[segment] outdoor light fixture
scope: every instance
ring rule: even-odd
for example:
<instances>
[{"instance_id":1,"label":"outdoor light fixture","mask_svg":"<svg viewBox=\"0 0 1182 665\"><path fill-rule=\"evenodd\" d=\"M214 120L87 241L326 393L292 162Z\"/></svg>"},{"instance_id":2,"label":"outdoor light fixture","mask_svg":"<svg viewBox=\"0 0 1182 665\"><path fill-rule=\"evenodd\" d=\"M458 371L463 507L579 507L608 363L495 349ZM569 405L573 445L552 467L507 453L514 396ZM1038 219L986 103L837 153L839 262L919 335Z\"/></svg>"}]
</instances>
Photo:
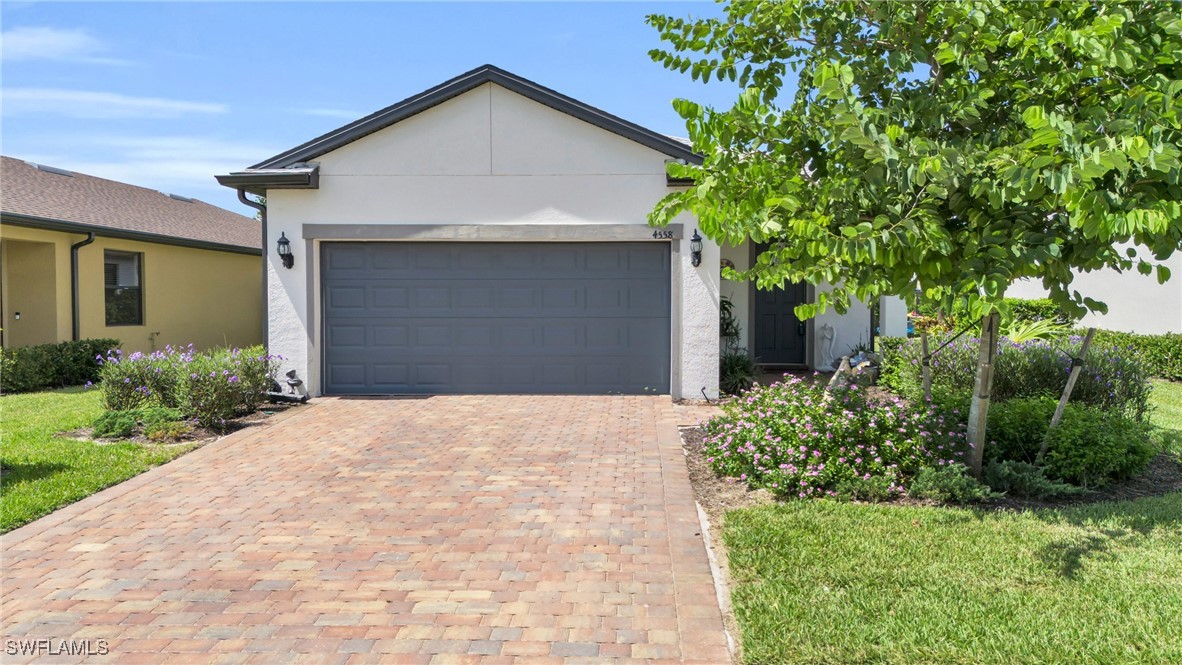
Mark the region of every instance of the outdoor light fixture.
<instances>
[{"instance_id":1,"label":"outdoor light fixture","mask_svg":"<svg viewBox=\"0 0 1182 665\"><path fill-rule=\"evenodd\" d=\"M280 257L285 268L290 269L294 266L294 257L291 252L290 241L286 238L285 233L281 233L280 237L277 241L277 252Z\"/></svg>"},{"instance_id":2,"label":"outdoor light fixture","mask_svg":"<svg viewBox=\"0 0 1182 665\"><path fill-rule=\"evenodd\" d=\"M691 239L690 246L692 265L695 267L699 267L701 263L703 244L703 240L696 228Z\"/></svg>"}]
</instances>

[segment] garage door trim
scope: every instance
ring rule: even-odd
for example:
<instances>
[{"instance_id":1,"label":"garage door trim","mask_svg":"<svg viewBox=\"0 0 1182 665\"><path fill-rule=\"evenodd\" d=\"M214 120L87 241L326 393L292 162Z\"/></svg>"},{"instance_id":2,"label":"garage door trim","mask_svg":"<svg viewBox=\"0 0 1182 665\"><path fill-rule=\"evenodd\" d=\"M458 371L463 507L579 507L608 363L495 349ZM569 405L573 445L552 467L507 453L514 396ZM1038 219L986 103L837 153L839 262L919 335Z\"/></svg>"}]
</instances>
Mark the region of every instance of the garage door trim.
<instances>
[{"instance_id":1,"label":"garage door trim","mask_svg":"<svg viewBox=\"0 0 1182 665\"><path fill-rule=\"evenodd\" d=\"M607 241L593 233L602 225L588 225L579 227L569 227L585 229L588 240L580 242L562 241L541 242L531 238L515 238L511 241L495 240L486 236L482 242L475 242L466 238L462 240L450 242L417 242L413 241L373 242L374 245L415 244L432 245L430 244L475 246L486 242L490 244L511 246L520 244L529 245L601 245L608 247L615 245L659 245L666 248L661 271L665 274L662 279L652 284L660 283L663 287L663 291L660 296L667 309L662 336L645 336L640 339L650 339L659 340L655 345L663 351L663 355L645 355L643 341L630 341L624 356L615 355L619 362L618 367L627 367L631 364L626 359L629 353L634 358L655 358L659 362L663 362L664 366L659 368L663 374L662 380L658 385L658 392L667 393L671 392L679 374L677 370L678 342L679 331L676 318L679 308L677 299L679 295L677 268L678 264L677 257L679 244L664 236L673 235L680 235L680 233L661 234L659 239L653 240L653 229L644 226L632 225L609 225L613 227L627 227L628 232L628 240L620 241ZM407 391L382 389L376 390L371 390L377 381L373 374L373 367L366 363L365 389L344 388L344 384L339 379L334 382L330 370L330 351L328 326L333 320L328 303L328 264L321 265L322 260L327 261L328 246L340 244L370 244L363 241L359 243L354 239L352 243L343 238L339 241L320 238L307 240L310 257L315 256L314 269L309 271L309 286L314 286L315 295L309 293L309 301L315 300L315 315L318 320L318 324L312 328L316 333L318 338L313 345L312 357L318 359L316 375L313 385L320 385L321 393L326 395L365 394L438 394L450 392L464 393L469 392L474 394L491 392L484 388L473 389L464 387L464 380L458 378L459 372L449 379L448 385L437 391L421 389L412 385ZM555 389L546 387L543 381L539 381L532 389L514 390L514 392L533 393L543 394L549 392L560 394L587 394L587 388L572 390ZM538 310L535 316L526 315L526 319L536 325L541 326L546 322L550 321L553 315L550 310L542 309ZM575 318L576 325L595 325L588 319L597 319L599 315L580 312ZM590 374L587 370L600 367L593 363L589 363L584 360L580 371L580 381L584 380L591 384ZM639 279L643 282L656 276L642 277L647 270L640 268L640 273L632 273L622 272L620 279ZM353 279L365 280L371 272L368 261L358 275L354 275ZM637 392L638 383L621 379L621 387L625 387L627 391ZM363 312L359 311L359 315L363 317L370 317L374 316L371 312L372 304L366 299ZM550 365L538 363L535 367L536 372L542 373L550 370ZM592 280L597 281L602 278L609 283L617 280L613 277L607 276L600 272L601 277L591 277ZM452 312L456 306L450 305L450 310L442 311L445 318L454 318ZM569 357L573 360L572 365L579 365L579 353L572 353ZM452 365L452 372L456 369L471 369L470 365L462 364ZM417 351L421 350L412 343L412 347L416 348L416 353L405 355L408 359L421 357ZM640 310L628 310L634 312L629 316L633 316L638 312L648 312L653 310L642 306ZM617 255L626 262L620 265L627 265L626 253L611 253L607 255ZM336 368L341 368L342 356L339 352L336 356ZM372 344L373 336L367 333L363 344ZM641 258L642 264L630 264L634 266L650 265L646 259ZM453 350L449 347L442 355L449 357ZM452 340L458 354L458 344L453 333ZM476 251L466 256L482 256L482 252ZM637 231L643 232L642 241L634 240L638 237ZM416 312L407 311L407 316L414 318ZM430 283L431 277L421 277L426 283ZM336 317L336 321L342 321L339 311ZM620 370L621 377L630 371ZM418 227L438 229L442 226ZM496 371L489 375L501 377ZM304 235L308 237L310 229L306 229ZM367 350L362 348L356 348L354 352ZM582 257L591 256L585 253L579 253ZM627 292L631 292L633 287L627 286ZM490 228L488 227L464 227L469 229L474 228ZM645 378L646 392L649 379ZM462 254L448 254L454 257L458 257ZM387 316L398 316L400 321L401 314L397 315L391 314ZM371 257L375 255L371 252L365 255ZM473 313L472 316L479 318L479 314ZM492 315L494 319L502 318L496 315ZM358 228L357 226L347 227L342 228ZM502 278L494 277L498 282ZM598 392L599 388L594 388L594 392ZM323 225L305 225L309 226L325 226ZM490 390L495 393L501 390ZM523 357L531 357L530 353ZM415 280L414 276L407 279ZM565 322L558 318L559 323ZM592 329L586 327L586 332ZM466 230L459 233L466 234ZM634 307L630 303L627 307ZM464 315L460 318L469 318ZM641 318L650 318L643 315ZM398 228L396 227L382 227L386 228ZM499 269L493 271L500 273ZM463 328L466 332L469 328ZM589 356L583 355L584 359ZM559 355L555 357L566 357ZM613 390L606 392L617 392Z\"/></svg>"}]
</instances>

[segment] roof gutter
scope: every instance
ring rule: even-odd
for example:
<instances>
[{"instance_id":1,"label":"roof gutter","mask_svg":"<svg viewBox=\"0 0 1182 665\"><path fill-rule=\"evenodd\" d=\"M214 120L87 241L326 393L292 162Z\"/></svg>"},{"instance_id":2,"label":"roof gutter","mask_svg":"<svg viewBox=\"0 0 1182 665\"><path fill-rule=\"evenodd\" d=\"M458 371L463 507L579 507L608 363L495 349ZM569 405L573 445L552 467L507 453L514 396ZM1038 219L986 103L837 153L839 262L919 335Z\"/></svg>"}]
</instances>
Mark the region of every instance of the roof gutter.
<instances>
[{"instance_id":1,"label":"roof gutter","mask_svg":"<svg viewBox=\"0 0 1182 665\"><path fill-rule=\"evenodd\" d=\"M94 242L96 237L95 232L87 232L87 238L71 246L71 294L72 316L72 340L77 342L80 338L80 310L78 253L81 248Z\"/></svg>"},{"instance_id":2,"label":"roof gutter","mask_svg":"<svg viewBox=\"0 0 1182 665\"><path fill-rule=\"evenodd\" d=\"M24 227L80 234L93 233L101 237L131 240L199 249L257 255L262 253L261 248L219 243L173 236L93 225L5 212L0 217L0 223Z\"/></svg>"},{"instance_id":3,"label":"roof gutter","mask_svg":"<svg viewBox=\"0 0 1182 665\"><path fill-rule=\"evenodd\" d=\"M240 202L258 211L262 230L262 242L264 254L261 264L262 306L263 311L262 322L262 337L264 349L269 349L269 304L268 299L269 291L268 287L269 269L268 261L265 255L265 250L267 242L267 207L264 203L248 198L246 187L237 187L237 196Z\"/></svg>"},{"instance_id":4,"label":"roof gutter","mask_svg":"<svg viewBox=\"0 0 1182 665\"><path fill-rule=\"evenodd\" d=\"M276 169L253 169L214 176L218 183L225 186L265 197L267 189L319 189L319 165L298 164L288 168Z\"/></svg>"}]
</instances>

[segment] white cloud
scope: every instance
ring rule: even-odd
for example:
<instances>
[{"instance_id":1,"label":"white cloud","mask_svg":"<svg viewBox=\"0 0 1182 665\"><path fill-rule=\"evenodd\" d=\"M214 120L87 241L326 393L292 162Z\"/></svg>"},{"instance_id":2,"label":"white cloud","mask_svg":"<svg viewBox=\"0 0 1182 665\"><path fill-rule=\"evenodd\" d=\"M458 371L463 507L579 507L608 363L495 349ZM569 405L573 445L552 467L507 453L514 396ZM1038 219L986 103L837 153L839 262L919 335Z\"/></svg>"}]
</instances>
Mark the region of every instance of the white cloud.
<instances>
[{"instance_id":1,"label":"white cloud","mask_svg":"<svg viewBox=\"0 0 1182 665\"><path fill-rule=\"evenodd\" d=\"M113 93L47 88L6 88L1 91L4 115L34 114L52 114L81 119L101 119L147 117L173 117L189 114L225 114L228 109L225 104L178 100L150 97L139 97Z\"/></svg>"},{"instance_id":2,"label":"white cloud","mask_svg":"<svg viewBox=\"0 0 1182 665\"><path fill-rule=\"evenodd\" d=\"M128 61L102 56L108 50L105 44L84 30L78 29L61 29L49 27L17 27L0 33L0 52L5 62L27 60L52 60L78 62L97 64L129 64Z\"/></svg>"},{"instance_id":3,"label":"white cloud","mask_svg":"<svg viewBox=\"0 0 1182 665\"><path fill-rule=\"evenodd\" d=\"M361 118L366 114L344 109L326 108L309 108L305 109L298 109L297 111L305 115L323 117L335 118L349 120L353 120Z\"/></svg>"},{"instance_id":4,"label":"white cloud","mask_svg":"<svg viewBox=\"0 0 1182 665\"><path fill-rule=\"evenodd\" d=\"M279 152L274 147L224 139L198 136L165 136L151 137L104 135L60 135L37 142L36 150L13 153L15 157L77 172L192 197L227 207L232 206L233 192L218 185L213 175L238 170Z\"/></svg>"}]
</instances>

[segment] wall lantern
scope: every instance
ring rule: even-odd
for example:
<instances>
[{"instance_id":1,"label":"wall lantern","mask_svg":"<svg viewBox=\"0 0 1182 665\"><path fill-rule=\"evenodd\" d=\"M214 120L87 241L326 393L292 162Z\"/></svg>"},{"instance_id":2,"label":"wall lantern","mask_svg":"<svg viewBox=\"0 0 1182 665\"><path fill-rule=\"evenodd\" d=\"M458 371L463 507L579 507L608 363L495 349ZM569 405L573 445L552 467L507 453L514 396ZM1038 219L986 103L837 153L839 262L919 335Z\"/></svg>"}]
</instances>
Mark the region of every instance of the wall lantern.
<instances>
[{"instance_id":1,"label":"wall lantern","mask_svg":"<svg viewBox=\"0 0 1182 665\"><path fill-rule=\"evenodd\" d=\"M285 233L281 233L280 237L277 241L277 253L280 257L285 268L290 269L294 266L294 257L291 252L290 241L286 238Z\"/></svg>"},{"instance_id":2,"label":"wall lantern","mask_svg":"<svg viewBox=\"0 0 1182 665\"><path fill-rule=\"evenodd\" d=\"M703 246L703 240L696 228L691 239L690 246L692 265L695 267L699 267L701 263Z\"/></svg>"}]
</instances>

